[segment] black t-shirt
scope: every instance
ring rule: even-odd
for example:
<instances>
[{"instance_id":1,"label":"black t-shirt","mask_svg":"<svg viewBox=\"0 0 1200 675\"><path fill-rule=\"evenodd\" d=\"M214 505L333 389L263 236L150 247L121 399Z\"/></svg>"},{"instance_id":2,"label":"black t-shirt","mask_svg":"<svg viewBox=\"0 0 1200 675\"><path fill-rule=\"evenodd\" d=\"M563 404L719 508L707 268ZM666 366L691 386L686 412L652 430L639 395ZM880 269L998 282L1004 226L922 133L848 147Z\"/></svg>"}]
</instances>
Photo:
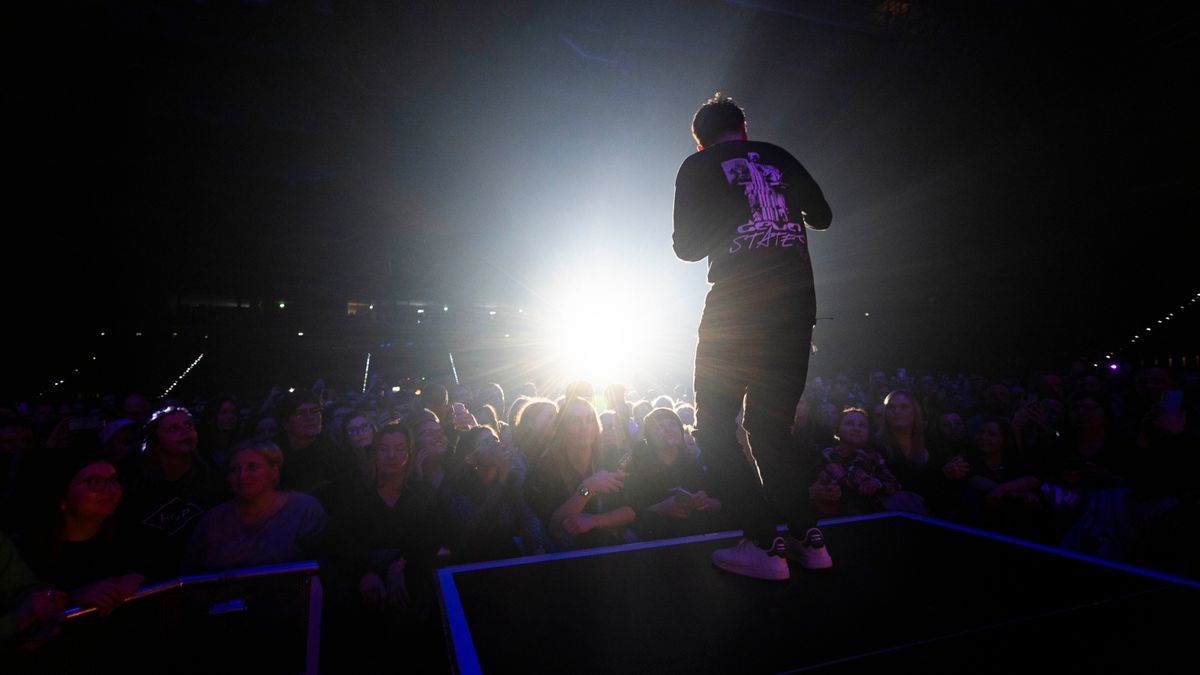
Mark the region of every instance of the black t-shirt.
<instances>
[{"instance_id":1,"label":"black t-shirt","mask_svg":"<svg viewBox=\"0 0 1200 675\"><path fill-rule=\"evenodd\" d=\"M144 574L148 581L156 581L177 576L185 547L198 520L208 509L225 500L228 489L203 461L197 457L188 471L176 481L168 481L148 465L126 490L117 512L119 537L127 547L136 570Z\"/></svg>"},{"instance_id":2,"label":"black t-shirt","mask_svg":"<svg viewBox=\"0 0 1200 675\"><path fill-rule=\"evenodd\" d=\"M832 220L831 210L817 184L803 166L787 151L773 144L753 141L731 141L715 144L688 157L679 168L675 188L673 245L678 258L689 261L709 260L708 279L714 286L751 284L757 286L768 280L774 286L811 289L813 281L805 225L813 229L826 229Z\"/></svg>"}]
</instances>

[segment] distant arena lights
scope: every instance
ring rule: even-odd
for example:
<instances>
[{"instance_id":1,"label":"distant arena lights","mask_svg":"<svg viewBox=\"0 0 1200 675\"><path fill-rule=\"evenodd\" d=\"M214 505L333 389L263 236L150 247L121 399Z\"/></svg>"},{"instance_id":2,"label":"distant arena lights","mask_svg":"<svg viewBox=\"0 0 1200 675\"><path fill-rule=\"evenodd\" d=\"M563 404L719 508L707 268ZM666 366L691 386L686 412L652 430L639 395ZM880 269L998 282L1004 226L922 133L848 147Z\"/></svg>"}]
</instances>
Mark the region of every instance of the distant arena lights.
<instances>
[{"instance_id":1,"label":"distant arena lights","mask_svg":"<svg viewBox=\"0 0 1200 675\"><path fill-rule=\"evenodd\" d=\"M1168 321L1171 321L1175 316L1175 312L1168 312L1163 318L1155 321L1156 324L1161 325ZM1195 304L1197 299L1200 298L1200 291L1193 297L1188 299L1187 304L1178 306L1180 310L1184 310L1188 308L1188 304ZM1139 333L1135 332L1129 342L1131 344L1136 344L1137 340L1143 336ZM1152 326L1147 326L1144 330L1148 333L1152 332ZM1105 359L1113 359L1112 354L1108 354ZM1116 371L1115 363L1109 367Z\"/></svg>"},{"instance_id":2,"label":"distant arena lights","mask_svg":"<svg viewBox=\"0 0 1200 675\"><path fill-rule=\"evenodd\" d=\"M160 398L168 395L190 372L200 361L204 357L204 353L200 353L199 355L183 372L160 396Z\"/></svg>"}]
</instances>

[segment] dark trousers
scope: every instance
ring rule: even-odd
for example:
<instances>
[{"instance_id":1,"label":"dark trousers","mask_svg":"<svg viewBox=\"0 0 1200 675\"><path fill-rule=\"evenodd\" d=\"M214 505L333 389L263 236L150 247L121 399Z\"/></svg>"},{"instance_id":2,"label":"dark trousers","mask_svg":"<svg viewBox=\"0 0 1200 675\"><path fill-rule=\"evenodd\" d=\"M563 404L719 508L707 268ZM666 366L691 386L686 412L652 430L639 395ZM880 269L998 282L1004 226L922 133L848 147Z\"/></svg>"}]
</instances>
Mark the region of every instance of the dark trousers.
<instances>
[{"instance_id":1,"label":"dark trousers","mask_svg":"<svg viewBox=\"0 0 1200 675\"><path fill-rule=\"evenodd\" d=\"M806 293L734 293L714 287L708 296L700 326L695 368L696 436L711 489L747 536L765 548L776 534L776 525L783 521L797 538L816 523L816 513L806 493L813 480L809 458L803 458L790 433L795 407L805 387L815 314L810 291ZM745 399L744 422L762 483L736 440L736 419Z\"/></svg>"}]
</instances>

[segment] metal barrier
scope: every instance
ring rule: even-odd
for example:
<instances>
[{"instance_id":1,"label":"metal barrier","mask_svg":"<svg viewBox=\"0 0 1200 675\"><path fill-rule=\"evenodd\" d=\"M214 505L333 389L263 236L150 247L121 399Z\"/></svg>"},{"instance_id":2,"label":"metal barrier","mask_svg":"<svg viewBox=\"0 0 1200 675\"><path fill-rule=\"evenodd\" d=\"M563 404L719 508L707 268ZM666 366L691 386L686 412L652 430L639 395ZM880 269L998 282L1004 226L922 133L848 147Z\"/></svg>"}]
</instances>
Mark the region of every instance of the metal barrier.
<instances>
[{"instance_id":1,"label":"metal barrier","mask_svg":"<svg viewBox=\"0 0 1200 675\"><path fill-rule=\"evenodd\" d=\"M144 587L125 600L121 608L144 603L157 598L161 600L182 595L197 589L214 590L231 591L248 582L298 575L303 575L302 588L308 592L304 605L305 645L303 673L314 675L318 672L323 591L318 573L320 568L315 561L302 562L237 569L207 574L185 576ZM211 617L247 611L246 597L227 597L227 593L215 593L220 599L208 604L207 614ZM65 611L64 618L70 622L98 613L95 607L74 607Z\"/></svg>"}]
</instances>

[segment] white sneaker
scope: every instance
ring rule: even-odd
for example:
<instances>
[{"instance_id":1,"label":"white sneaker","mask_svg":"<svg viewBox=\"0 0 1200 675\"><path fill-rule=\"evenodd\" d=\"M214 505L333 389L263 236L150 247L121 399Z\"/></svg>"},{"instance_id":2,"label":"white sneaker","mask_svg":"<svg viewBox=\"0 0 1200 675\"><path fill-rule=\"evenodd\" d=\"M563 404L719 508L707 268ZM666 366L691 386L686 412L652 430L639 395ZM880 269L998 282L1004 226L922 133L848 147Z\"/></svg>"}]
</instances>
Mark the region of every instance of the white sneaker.
<instances>
[{"instance_id":1,"label":"white sneaker","mask_svg":"<svg viewBox=\"0 0 1200 675\"><path fill-rule=\"evenodd\" d=\"M775 552L762 549L749 539L743 538L735 547L714 550L711 558L713 565L728 572L765 580L788 580L790 575L786 560ZM774 544L776 548L784 546L781 538L776 538Z\"/></svg>"},{"instance_id":2,"label":"white sneaker","mask_svg":"<svg viewBox=\"0 0 1200 675\"><path fill-rule=\"evenodd\" d=\"M809 570L826 569L832 567L832 560L823 540L823 535L819 529L814 527L807 530L803 541L790 536L787 545L788 557L797 562L804 568Z\"/></svg>"}]
</instances>

